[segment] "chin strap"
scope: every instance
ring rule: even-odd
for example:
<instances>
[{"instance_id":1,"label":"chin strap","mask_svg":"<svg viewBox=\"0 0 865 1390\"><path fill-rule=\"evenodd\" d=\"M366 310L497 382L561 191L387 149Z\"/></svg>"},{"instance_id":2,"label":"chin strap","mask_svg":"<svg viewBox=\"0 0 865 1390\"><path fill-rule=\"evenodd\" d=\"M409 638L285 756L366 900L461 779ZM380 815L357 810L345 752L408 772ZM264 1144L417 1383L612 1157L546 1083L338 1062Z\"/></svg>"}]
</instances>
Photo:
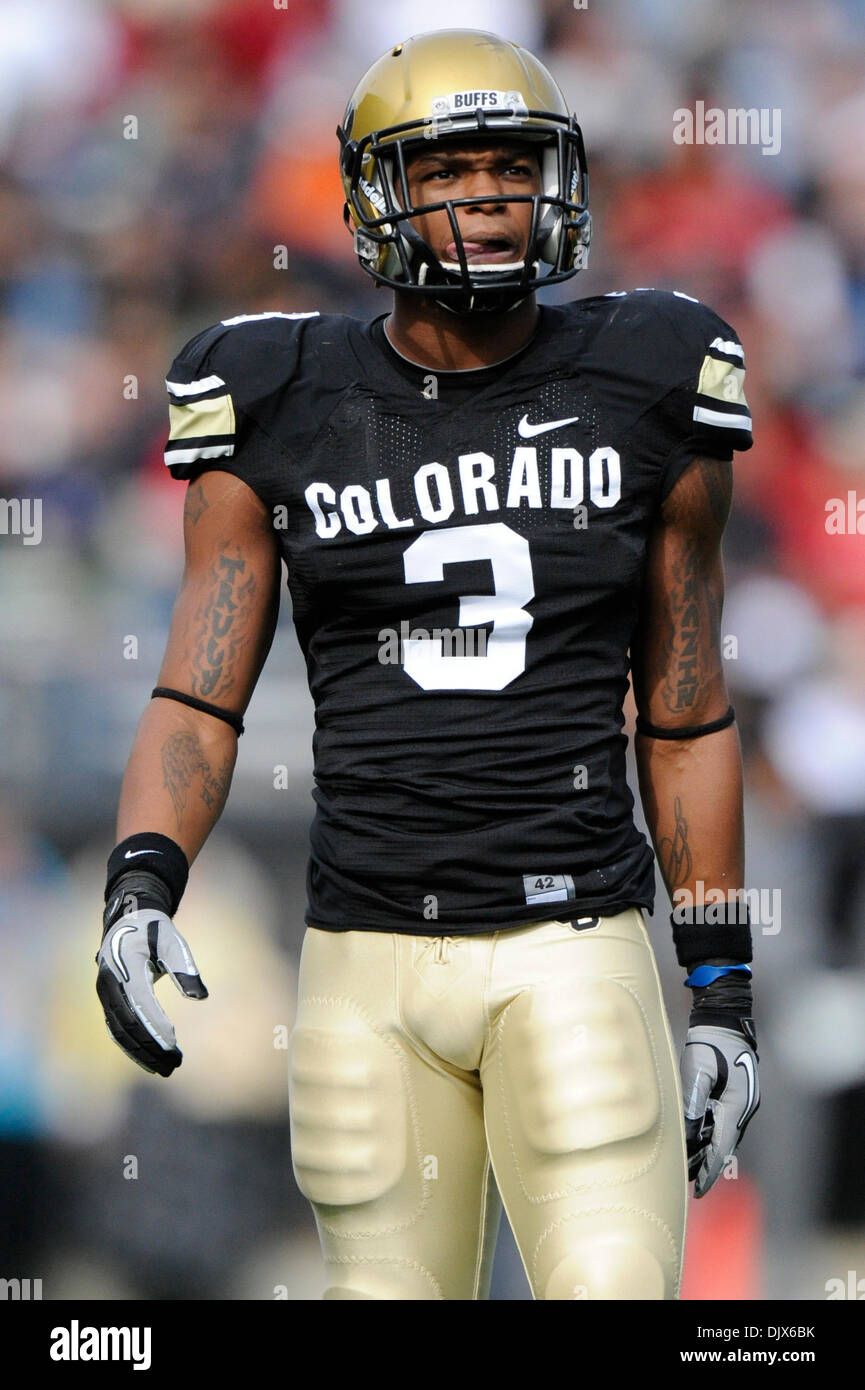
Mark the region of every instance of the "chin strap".
<instances>
[{"instance_id":1,"label":"chin strap","mask_svg":"<svg viewBox=\"0 0 865 1390\"><path fill-rule=\"evenodd\" d=\"M488 295L476 303L477 295L470 295L468 305L457 305L437 298L434 302L456 316L461 317L474 313L510 312L530 297L533 292L530 288L523 293L519 293L516 299L512 298L513 290L502 289L498 295ZM481 273L491 277L497 274L511 273L515 269L524 267L525 261L489 268L473 267ZM418 269L418 285L426 284L429 267L425 261ZM448 263L438 262L447 276L452 276L456 273L448 269ZM536 261L532 266L532 274L537 274L540 262Z\"/></svg>"},{"instance_id":2,"label":"chin strap","mask_svg":"<svg viewBox=\"0 0 865 1390\"><path fill-rule=\"evenodd\" d=\"M434 302L439 306L458 317L465 317L472 313L487 312L509 312L517 308L529 297L529 292L519 299L506 305L489 304L474 306L474 296L471 297L468 308L457 308L447 302L436 299Z\"/></svg>"}]
</instances>

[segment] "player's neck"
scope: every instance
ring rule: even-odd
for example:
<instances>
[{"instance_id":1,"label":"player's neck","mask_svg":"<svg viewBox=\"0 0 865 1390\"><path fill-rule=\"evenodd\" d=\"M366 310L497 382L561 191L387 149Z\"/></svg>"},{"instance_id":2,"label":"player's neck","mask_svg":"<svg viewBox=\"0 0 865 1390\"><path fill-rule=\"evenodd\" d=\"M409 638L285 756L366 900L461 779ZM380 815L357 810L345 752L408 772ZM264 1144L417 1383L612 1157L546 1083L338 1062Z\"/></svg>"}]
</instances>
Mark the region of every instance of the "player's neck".
<instances>
[{"instance_id":1,"label":"player's neck","mask_svg":"<svg viewBox=\"0 0 865 1390\"><path fill-rule=\"evenodd\" d=\"M392 312L385 322L385 331L392 346L405 357L422 367L442 371L468 370L493 365L513 355L530 341L538 326L539 308L532 294L511 311L497 313L481 313L471 316L457 316L431 301L423 301L396 293Z\"/></svg>"}]
</instances>

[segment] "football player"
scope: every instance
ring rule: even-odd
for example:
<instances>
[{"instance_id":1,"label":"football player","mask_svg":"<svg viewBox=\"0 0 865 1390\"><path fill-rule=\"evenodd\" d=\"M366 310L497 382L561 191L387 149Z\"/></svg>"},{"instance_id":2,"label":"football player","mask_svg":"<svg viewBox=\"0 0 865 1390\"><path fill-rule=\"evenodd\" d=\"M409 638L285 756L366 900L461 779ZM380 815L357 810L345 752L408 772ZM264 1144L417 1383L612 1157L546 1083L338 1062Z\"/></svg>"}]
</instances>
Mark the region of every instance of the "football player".
<instances>
[{"instance_id":1,"label":"football player","mask_svg":"<svg viewBox=\"0 0 865 1390\"><path fill-rule=\"evenodd\" d=\"M730 1161L759 1099L750 989L751 931L742 907L743 849L741 756L718 643L723 590L721 539L730 503L732 451L751 447L742 347L733 329L686 292L638 289L539 307L535 291L575 275L589 250L588 177L581 130L549 72L530 52L488 33L460 30L424 34L393 47L358 82L337 132L346 217L362 269L393 292L393 307L368 324L345 315L278 311L229 317L193 337L170 366L168 469L186 482L186 566L158 683L138 730L121 791L117 845L109 859L98 988L112 1035L143 1068L168 1077L182 1056L152 985L165 972L192 999L207 996L189 947L173 923L190 868L227 797L243 716L273 637L283 560L316 713L314 814L289 1092L294 1174L317 1219L331 1299L485 1299L503 1204L535 1299L675 1299L679 1295L689 1178L702 1197ZM653 908L654 853L633 822L622 725L630 669L637 703L636 757L646 819L673 904L673 942L694 1002L679 1069L644 914Z\"/></svg>"}]
</instances>

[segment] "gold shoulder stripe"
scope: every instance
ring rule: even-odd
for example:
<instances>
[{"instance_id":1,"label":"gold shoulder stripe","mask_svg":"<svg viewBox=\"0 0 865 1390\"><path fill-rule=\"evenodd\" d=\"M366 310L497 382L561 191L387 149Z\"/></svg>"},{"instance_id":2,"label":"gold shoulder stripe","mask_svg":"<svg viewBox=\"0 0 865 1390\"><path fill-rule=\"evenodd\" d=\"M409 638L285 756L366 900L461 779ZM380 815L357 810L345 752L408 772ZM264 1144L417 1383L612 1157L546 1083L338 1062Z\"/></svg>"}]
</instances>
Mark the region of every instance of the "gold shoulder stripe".
<instances>
[{"instance_id":1,"label":"gold shoulder stripe","mask_svg":"<svg viewBox=\"0 0 865 1390\"><path fill-rule=\"evenodd\" d=\"M198 440L216 436L233 436L235 431L235 415L231 396L226 393L218 397L181 404L169 403L170 432L169 440L174 441L194 439Z\"/></svg>"},{"instance_id":2,"label":"gold shoulder stripe","mask_svg":"<svg viewBox=\"0 0 865 1390\"><path fill-rule=\"evenodd\" d=\"M748 406L744 391L744 379L745 373L744 368L708 355L703 360L697 388L698 394L734 405Z\"/></svg>"}]
</instances>

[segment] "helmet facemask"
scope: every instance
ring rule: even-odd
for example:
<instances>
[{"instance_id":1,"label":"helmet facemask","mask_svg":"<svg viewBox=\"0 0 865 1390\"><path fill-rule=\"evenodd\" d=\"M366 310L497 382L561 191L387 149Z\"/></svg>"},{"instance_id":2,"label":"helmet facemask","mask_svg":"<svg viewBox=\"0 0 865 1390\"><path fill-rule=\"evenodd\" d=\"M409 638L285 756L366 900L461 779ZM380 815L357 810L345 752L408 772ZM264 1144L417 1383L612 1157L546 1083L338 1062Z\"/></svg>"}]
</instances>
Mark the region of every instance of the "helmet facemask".
<instances>
[{"instance_id":1,"label":"helmet facemask","mask_svg":"<svg viewBox=\"0 0 865 1390\"><path fill-rule=\"evenodd\" d=\"M454 313L499 312L512 308L545 284L555 284L570 277L585 265L592 224L588 210L588 176L581 132L573 116L514 107L491 115L479 107L470 118L425 122L422 136L415 120L372 133L356 143L350 140L351 112L345 130L337 129L342 146L341 165L349 196L343 216L354 223L355 247L363 268L377 281L402 292L425 296ZM539 145L542 192L453 198L403 207L397 193L397 175L400 189L408 190L407 157L433 138L465 143L474 136L490 138L497 136ZM503 202L533 204L525 259L488 265L467 259L456 211L460 207ZM411 223L416 217L442 210L447 212L458 261L442 262ZM528 129L522 122L531 117L536 123Z\"/></svg>"}]
</instances>

